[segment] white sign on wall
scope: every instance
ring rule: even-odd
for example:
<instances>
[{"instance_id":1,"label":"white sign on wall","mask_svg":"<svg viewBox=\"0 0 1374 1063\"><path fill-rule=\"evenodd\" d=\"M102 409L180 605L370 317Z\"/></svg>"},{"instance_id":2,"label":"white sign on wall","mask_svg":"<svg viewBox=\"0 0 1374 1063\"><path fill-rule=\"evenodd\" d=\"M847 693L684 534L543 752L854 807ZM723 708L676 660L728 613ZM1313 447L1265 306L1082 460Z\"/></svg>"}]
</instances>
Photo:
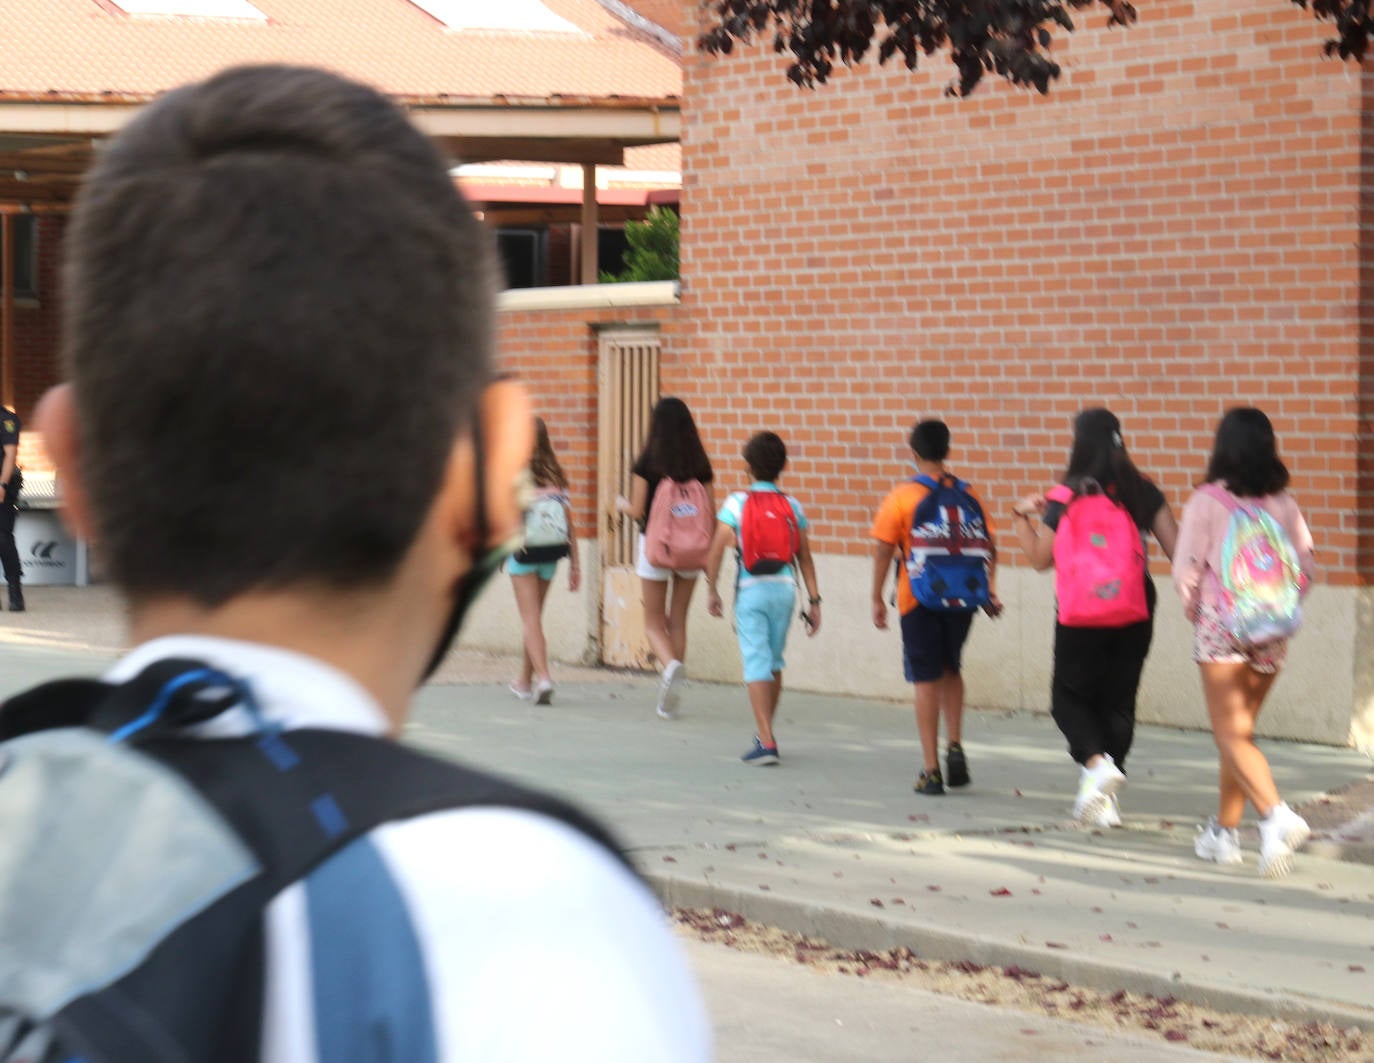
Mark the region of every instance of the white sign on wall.
<instances>
[{"instance_id":1,"label":"white sign on wall","mask_svg":"<svg viewBox=\"0 0 1374 1063\"><path fill-rule=\"evenodd\" d=\"M78 552L76 540L63 527L57 513L49 510L21 510L17 516L15 531L16 544L21 565L23 582L27 585L75 585L78 581Z\"/></svg>"}]
</instances>

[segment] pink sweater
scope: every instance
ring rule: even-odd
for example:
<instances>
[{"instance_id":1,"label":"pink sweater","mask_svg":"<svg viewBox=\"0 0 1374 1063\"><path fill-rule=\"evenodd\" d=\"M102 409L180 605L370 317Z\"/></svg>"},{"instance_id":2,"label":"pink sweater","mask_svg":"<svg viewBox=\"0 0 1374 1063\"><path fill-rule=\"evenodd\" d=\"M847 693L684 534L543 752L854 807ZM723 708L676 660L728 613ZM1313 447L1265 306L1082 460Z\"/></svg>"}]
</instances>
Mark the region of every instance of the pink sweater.
<instances>
[{"instance_id":1,"label":"pink sweater","mask_svg":"<svg viewBox=\"0 0 1374 1063\"><path fill-rule=\"evenodd\" d=\"M1218 578L1205 576L1209 572L1216 573L1221 571L1221 552L1231 513L1224 503L1202 491L1195 491L1186 504L1173 557L1173 579L1188 618L1194 619L1200 602L1215 606L1219 596L1220 586ZM1309 586L1315 573L1313 541L1307 524L1295 501L1286 491L1256 499L1244 499L1245 503L1257 504L1268 512L1287 533L1297 553L1299 564Z\"/></svg>"}]
</instances>

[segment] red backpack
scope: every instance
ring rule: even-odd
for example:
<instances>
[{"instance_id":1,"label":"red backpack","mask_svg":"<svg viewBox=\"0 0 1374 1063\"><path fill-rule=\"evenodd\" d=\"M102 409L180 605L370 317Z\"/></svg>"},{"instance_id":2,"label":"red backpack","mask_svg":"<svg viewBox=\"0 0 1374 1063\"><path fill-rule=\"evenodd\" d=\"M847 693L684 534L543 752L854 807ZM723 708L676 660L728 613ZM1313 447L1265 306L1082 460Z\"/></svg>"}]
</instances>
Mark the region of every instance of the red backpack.
<instances>
[{"instance_id":1,"label":"red backpack","mask_svg":"<svg viewBox=\"0 0 1374 1063\"><path fill-rule=\"evenodd\" d=\"M800 548L800 530L790 499L785 494L774 491L751 491L746 494L741 513L739 535L741 564L744 571L752 575L775 575L794 560Z\"/></svg>"},{"instance_id":2,"label":"red backpack","mask_svg":"<svg viewBox=\"0 0 1374 1063\"><path fill-rule=\"evenodd\" d=\"M646 524L644 554L647 561L655 567L680 572L704 569L714 529L714 518L707 489L697 480L678 482L664 477L657 486Z\"/></svg>"}]
</instances>

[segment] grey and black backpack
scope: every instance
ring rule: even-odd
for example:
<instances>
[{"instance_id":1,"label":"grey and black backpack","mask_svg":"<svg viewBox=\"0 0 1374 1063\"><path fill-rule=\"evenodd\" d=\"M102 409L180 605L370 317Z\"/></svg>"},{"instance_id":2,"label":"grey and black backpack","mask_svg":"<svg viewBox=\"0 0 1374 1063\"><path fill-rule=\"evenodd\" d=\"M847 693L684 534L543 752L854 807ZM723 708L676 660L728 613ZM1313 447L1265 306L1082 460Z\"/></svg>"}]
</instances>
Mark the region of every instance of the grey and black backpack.
<instances>
[{"instance_id":1,"label":"grey and black backpack","mask_svg":"<svg viewBox=\"0 0 1374 1063\"><path fill-rule=\"evenodd\" d=\"M379 739L335 731L262 729L246 738L192 738L185 730L238 704L253 710L251 691L242 682L189 660L157 662L128 684L113 686L90 680L65 680L37 687L0 707L0 1063L242 1063L258 1056L263 1006L264 910L273 897L346 845L381 824L448 808L490 805L532 810L563 821L617 854L619 849L601 826L564 802Z\"/></svg>"}]
</instances>

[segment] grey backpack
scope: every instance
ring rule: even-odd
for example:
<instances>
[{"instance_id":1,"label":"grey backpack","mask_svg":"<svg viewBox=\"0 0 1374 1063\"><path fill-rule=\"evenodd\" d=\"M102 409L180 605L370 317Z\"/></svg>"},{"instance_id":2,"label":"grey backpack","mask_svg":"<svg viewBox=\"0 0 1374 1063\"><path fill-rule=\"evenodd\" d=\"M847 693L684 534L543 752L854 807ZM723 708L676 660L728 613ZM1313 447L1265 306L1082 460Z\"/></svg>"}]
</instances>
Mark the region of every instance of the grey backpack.
<instances>
[{"instance_id":1,"label":"grey backpack","mask_svg":"<svg viewBox=\"0 0 1374 1063\"><path fill-rule=\"evenodd\" d=\"M377 825L446 808L487 805L529 809L560 819L618 854L615 844L595 822L563 802L382 740L328 730L262 730L242 739L209 739L188 736L186 729L238 704L253 711L252 692L244 683L190 660L156 663L130 683L116 687L89 680L67 680L37 688L0 706L0 1004L0 1063L238 1063L257 1058L263 1001L264 908L276 894Z\"/></svg>"}]
</instances>

